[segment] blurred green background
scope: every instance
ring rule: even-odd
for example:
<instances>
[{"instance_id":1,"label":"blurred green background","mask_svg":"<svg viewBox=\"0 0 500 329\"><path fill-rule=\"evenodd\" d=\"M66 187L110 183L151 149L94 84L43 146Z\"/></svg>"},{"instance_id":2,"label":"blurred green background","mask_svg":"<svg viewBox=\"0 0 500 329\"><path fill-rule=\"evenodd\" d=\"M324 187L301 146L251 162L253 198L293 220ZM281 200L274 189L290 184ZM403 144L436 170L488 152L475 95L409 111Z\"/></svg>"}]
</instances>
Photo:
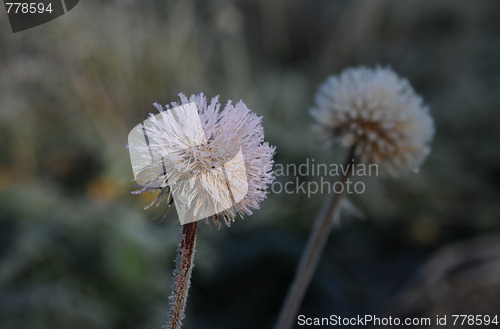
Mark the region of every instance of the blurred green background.
<instances>
[{"instance_id":1,"label":"blurred green background","mask_svg":"<svg viewBox=\"0 0 500 329\"><path fill-rule=\"evenodd\" d=\"M179 91L189 95L203 91L209 98L220 94L222 102L241 99L263 118L266 140L277 147L276 163L303 163L307 157L328 163L341 162L342 152L322 145L310 132L311 120L308 113L316 88L327 76L350 66L386 64L408 79L430 107L437 127L432 152L419 173L398 180L368 179L366 193L350 199L365 215L362 221L344 215L342 227L332 234L300 312L308 316L374 314L433 315L437 312L500 313L500 303L491 300L500 294L500 284L494 279L499 268L500 187L500 1L471 1L375 0L353 1L246 0L238 1L84 1L60 18L35 28L12 34L4 10L0 14L0 329L33 328L160 328L165 320L179 229L175 212L159 208L144 211L151 198L129 194L134 190L128 152L125 147L129 130L156 110L150 104L176 102ZM255 214L221 230L207 224L198 227L198 247L184 328L270 328L274 323L314 219L325 195L270 194ZM431 299L424 288L449 287L449 291ZM441 268L423 265L433 257ZM477 303L467 306L473 295Z\"/></svg>"}]
</instances>

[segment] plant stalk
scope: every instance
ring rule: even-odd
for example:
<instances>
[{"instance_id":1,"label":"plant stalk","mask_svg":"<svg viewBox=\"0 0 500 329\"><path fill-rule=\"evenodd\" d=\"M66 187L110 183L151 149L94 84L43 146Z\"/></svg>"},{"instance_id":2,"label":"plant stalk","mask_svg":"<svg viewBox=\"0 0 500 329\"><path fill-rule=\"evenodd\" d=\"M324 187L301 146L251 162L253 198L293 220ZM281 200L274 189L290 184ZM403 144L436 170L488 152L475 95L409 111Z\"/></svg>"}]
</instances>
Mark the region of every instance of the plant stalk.
<instances>
[{"instance_id":1,"label":"plant stalk","mask_svg":"<svg viewBox=\"0 0 500 329\"><path fill-rule=\"evenodd\" d=\"M343 196L346 184L352 172L351 167L346 167L355 163L350 161L354 158L353 148L351 150L344 168L350 168L343 176L341 176L339 181L342 186L342 193L337 194L333 193L329 196L316 219L311 233L309 236L306 247L303 253L292 284L281 310L275 329L289 329L293 326L295 319L312 278L333 225L333 218Z\"/></svg>"},{"instance_id":2,"label":"plant stalk","mask_svg":"<svg viewBox=\"0 0 500 329\"><path fill-rule=\"evenodd\" d=\"M196 227L197 221L183 225L182 230L182 234L180 244L177 252L176 267L174 274L174 278L172 286L172 292L169 301L170 305L165 326L166 329L177 329L181 328L186 306L192 271L196 240Z\"/></svg>"}]
</instances>

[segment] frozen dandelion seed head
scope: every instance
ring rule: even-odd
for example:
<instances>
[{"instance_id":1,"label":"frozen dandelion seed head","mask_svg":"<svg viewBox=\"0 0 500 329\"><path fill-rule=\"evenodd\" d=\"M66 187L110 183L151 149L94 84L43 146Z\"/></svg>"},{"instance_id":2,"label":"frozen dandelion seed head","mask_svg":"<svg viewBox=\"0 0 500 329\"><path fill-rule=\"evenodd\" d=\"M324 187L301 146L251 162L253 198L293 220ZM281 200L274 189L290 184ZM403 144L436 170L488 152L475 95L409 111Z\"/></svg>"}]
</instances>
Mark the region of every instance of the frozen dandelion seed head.
<instances>
[{"instance_id":1,"label":"frozen dandelion seed head","mask_svg":"<svg viewBox=\"0 0 500 329\"><path fill-rule=\"evenodd\" d=\"M136 182L143 187L135 193L140 193L160 190L158 197L152 204L174 203L179 213L178 203L182 203L186 213L182 215L198 219L207 217L219 225L223 223L230 225L237 216L250 215L253 209L258 209L260 202L266 198L268 185L274 180L274 174L272 170L275 148L264 141L264 132L261 124L262 118L250 111L242 101L234 104L229 100L223 108L216 97L208 103L206 97L202 94L187 97L180 93L181 102L165 106L154 104L160 113L155 115L151 114L148 123L139 128L137 136L142 137L141 128L147 138L147 143L137 143L129 137L129 147L132 159L141 162L141 179L136 175ZM177 111L180 107L191 111Z\"/></svg>"},{"instance_id":2,"label":"frozen dandelion seed head","mask_svg":"<svg viewBox=\"0 0 500 329\"><path fill-rule=\"evenodd\" d=\"M378 164L383 171L395 176L409 170L417 171L423 161L430 151L430 145L434 132L434 125L428 109L423 103L422 98L417 95L407 80L398 76L389 68L376 67L375 69L361 67L347 69L337 76L331 76L319 88L311 113L315 120L314 127L324 139L347 148L354 148L354 154L359 161Z\"/></svg>"}]
</instances>

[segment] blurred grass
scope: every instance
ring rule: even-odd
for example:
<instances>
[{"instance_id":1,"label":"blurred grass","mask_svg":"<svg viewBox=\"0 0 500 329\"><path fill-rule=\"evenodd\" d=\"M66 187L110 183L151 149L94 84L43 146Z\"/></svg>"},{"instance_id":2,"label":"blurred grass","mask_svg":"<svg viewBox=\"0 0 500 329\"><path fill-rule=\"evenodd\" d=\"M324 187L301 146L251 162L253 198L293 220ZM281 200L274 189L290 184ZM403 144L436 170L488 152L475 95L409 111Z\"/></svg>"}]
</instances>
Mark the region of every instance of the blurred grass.
<instances>
[{"instance_id":1,"label":"blurred grass","mask_svg":"<svg viewBox=\"0 0 500 329\"><path fill-rule=\"evenodd\" d=\"M119 1L84 1L59 20L13 35L4 21L0 27L0 148L0 321L2 328L160 328L165 314L178 229L174 211L163 220L163 210L142 211L148 198L129 195L134 188L126 144L128 131L155 109L150 104L177 100L176 94L205 92L209 98L220 93L222 102L241 99L263 118L267 141L277 146L276 163L300 163L308 156L324 162L337 161L342 155L319 144L310 133L309 108L317 85L328 76L352 65L389 65L409 80L430 106L437 130L432 152L419 174L397 181L368 180L367 192L352 201L366 213L367 221L346 220L343 229L334 233L304 304L303 312L312 316L334 313L346 315L372 311L389 300L430 254L447 243L499 230L500 166L499 150L500 62L500 3L492 1L334 1L180 1L147 2ZM322 196L270 195L256 214L222 231L202 226L185 328L267 328L273 323Z\"/></svg>"}]
</instances>

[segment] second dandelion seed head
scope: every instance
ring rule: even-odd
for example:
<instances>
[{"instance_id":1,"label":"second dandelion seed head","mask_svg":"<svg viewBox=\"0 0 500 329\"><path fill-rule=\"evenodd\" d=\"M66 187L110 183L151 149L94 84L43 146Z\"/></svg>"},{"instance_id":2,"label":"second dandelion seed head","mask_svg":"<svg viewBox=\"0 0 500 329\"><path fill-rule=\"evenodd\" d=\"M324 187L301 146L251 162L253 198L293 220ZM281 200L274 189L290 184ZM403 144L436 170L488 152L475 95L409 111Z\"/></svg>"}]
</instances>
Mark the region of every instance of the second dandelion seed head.
<instances>
[{"instance_id":1,"label":"second dandelion seed head","mask_svg":"<svg viewBox=\"0 0 500 329\"><path fill-rule=\"evenodd\" d=\"M362 162L379 164L382 170L394 176L398 175L408 170L417 170L430 151L430 145L434 132L434 125L428 109L423 103L422 98L417 95L407 80L400 77L389 68L378 67L374 69L361 67L345 69L339 76L331 76L319 88L311 113L315 120L315 129L326 139L334 143L354 150L355 157Z\"/></svg>"}]
</instances>

